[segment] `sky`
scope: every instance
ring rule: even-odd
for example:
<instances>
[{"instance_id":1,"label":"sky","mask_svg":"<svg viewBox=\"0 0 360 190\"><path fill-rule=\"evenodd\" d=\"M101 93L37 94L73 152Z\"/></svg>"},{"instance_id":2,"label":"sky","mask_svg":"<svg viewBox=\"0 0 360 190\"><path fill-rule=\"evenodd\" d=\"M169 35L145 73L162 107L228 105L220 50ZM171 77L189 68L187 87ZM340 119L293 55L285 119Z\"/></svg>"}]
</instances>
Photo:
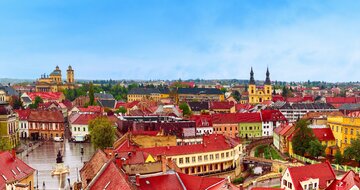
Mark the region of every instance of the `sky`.
<instances>
[{"instance_id":1,"label":"sky","mask_svg":"<svg viewBox=\"0 0 360 190\"><path fill-rule=\"evenodd\" d=\"M70 64L75 70L75 79L144 79L148 80L165 79L248 79L251 66L253 67L256 80L264 80L267 66L270 71L272 80L287 81L302 81L313 80L334 82L351 81L359 81L360 63L360 1L339 0L304 0L298 1L288 0L108 0L104 1L78 0L43 0L29 1L5 0L0 2L0 78L37 79L44 73L48 74L58 65L64 72Z\"/></svg>"}]
</instances>

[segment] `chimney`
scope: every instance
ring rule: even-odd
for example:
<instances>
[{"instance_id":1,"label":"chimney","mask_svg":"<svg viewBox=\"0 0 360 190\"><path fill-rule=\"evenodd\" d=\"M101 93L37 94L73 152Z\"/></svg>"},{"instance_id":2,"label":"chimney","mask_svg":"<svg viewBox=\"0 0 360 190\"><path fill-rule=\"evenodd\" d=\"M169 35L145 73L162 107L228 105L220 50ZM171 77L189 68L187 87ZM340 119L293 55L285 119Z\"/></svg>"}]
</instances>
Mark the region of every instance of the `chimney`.
<instances>
[{"instance_id":1,"label":"chimney","mask_svg":"<svg viewBox=\"0 0 360 190\"><path fill-rule=\"evenodd\" d=\"M165 155L161 155L161 168L163 173L166 173L167 171L167 160Z\"/></svg>"},{"instance_id":2,"label":"chimney","mask_svg":"<svg viewBox=\"0 0 360 190\"><path fill-rule=\"evenodd\" d=\"M12 155L13 159L16 159L16 153L15 149L12 149Z\"/></svg>"},{"instance_id":3,"label":"chimney","mask_svg":"<svg viewBox=\"0 0 360 190\"><path fill-rule=\"evenodd\" d=\"M243 184L240 184L239 189L239 190L243 190Z\"/></svg>"},{"instance_id":4,"label":"chimney","mask_svg":"<svg viewBox=\"0 0 360 190\"><path fill-rule=\"evenodd\" d=\"M136 186L138 186L139 188L140 184L140 174L136 174Z\"/></svg>"}]
</instances>

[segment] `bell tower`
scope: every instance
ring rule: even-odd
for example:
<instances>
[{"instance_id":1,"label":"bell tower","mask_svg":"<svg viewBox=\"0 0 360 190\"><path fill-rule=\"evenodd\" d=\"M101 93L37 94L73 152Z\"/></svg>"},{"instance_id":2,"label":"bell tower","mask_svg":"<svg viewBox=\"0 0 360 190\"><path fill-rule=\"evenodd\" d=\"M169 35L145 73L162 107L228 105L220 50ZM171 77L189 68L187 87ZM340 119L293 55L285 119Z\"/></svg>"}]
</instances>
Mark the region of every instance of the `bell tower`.
<instances>
[{"instance_id":1,"label":"bell tower","mask_svg":"<svg viewBox=\"0 0 360 190\"><path fill-rule=\"evenodd\" d=\"M70 65L69 66L67 72L67 83L70 83L71 84L75 82L74 77L74 71Z\"/></svg>"},{"instance_id":2,"label":"bell tower","mask_svg":"<svg viewBox=\"0 0 360 190\"><path fill-rule=\"evenodd\" d=\"M265 91L264 94L269 95L271 95L272 91L272 88L270 78L270 73L268 68L267 67L266 77L265 81L264 86Z\"/></svg>"},{"instance_id":3,"label":"bell tower","mask_svg":"<svg viewBox=\"0 0 360 190\"><path fill-rule=\"evenodd\" d=\"M255 98L256 92L256 83L255 85L254 74L253 69L251 66L250 79L248 89L249 99L249 103L252 104L256 102Z\"/></svg>"}]
</instances>

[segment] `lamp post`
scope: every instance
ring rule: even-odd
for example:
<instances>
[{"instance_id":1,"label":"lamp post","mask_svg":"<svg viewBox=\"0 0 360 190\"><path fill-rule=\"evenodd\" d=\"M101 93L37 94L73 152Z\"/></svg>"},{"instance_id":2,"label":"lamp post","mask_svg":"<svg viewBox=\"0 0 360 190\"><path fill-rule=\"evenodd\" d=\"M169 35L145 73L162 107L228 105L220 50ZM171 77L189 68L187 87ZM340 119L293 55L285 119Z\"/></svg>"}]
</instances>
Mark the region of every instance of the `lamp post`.
<instances>
[{"instance_id":1,"label":"lamp post","mask_svg":"<svg viewBox=\"0 0 360 190\"><path fill-rule=\"evenodd\" d=\"M70 178L67 178L69 185L70 190L72 190L71 183L70 182Z\"/></svg>"}]
</instances>

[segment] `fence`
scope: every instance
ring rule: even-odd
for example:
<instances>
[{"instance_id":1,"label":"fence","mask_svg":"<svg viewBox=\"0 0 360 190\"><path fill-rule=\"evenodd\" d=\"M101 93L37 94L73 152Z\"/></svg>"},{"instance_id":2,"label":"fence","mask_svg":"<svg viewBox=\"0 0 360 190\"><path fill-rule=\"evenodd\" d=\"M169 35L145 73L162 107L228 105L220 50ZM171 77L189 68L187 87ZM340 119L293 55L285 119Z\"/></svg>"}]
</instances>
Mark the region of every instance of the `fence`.
<instances>
[{"instance_id":1,"label":"fence","mask_svg":"<svg viewBox=\"0 0 360 190\"><path fill-rule=\"evenodd\" d=\"M334 170L346 172L352 170L357 173L359 173L360 172L360 168L358 167L353 167L345 165L333 164L331 164L331 165ZM295 154L293 154L292 157L300 161L309 163L313 164L320 163L319 161L312 160L308 158L303 157Z\"/></svg>"}]
</instances>

